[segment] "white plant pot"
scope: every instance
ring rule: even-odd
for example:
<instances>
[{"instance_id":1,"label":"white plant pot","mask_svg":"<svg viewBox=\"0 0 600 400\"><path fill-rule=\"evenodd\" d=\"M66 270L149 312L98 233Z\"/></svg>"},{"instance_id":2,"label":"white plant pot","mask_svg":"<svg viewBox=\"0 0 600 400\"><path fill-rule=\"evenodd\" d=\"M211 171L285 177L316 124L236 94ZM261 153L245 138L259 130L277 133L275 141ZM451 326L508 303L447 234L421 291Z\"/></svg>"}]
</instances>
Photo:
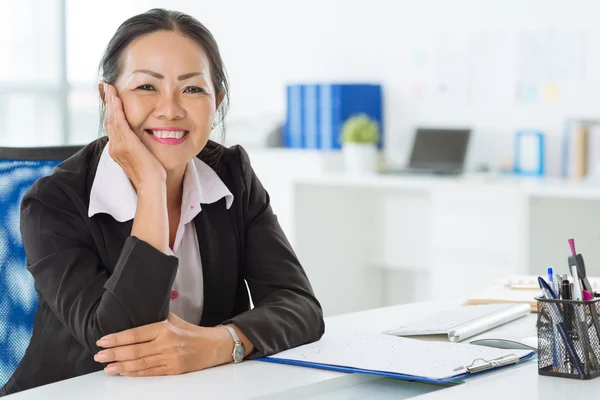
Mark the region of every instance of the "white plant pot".
<instances>
[{"instance_id":1,"label":"white plant pot","mask_svg":"<svg viewBox=\"0 0 600 400\"><path fill-rule=\"evenodd\" d=\"M376 172L377 162L377 149L375 144L369 143L344 143L342 147L345 169L346 173L357 174L373 174Z\"/></svg>"}]
</instances>

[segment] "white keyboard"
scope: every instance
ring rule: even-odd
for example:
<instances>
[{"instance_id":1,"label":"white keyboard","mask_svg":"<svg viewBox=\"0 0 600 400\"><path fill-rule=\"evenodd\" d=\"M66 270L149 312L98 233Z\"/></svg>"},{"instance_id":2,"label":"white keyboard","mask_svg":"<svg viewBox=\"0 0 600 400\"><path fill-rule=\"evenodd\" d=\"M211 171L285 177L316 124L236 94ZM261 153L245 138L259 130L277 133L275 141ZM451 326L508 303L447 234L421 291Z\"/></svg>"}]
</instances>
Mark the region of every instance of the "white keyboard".
<instances>
[{"instance_id":1,"label":"white keyboard","mask_svg":"<svg viewBox=\"0 0 600 400\"><path fill-rule=\"evenodd\" d=\"M529 304L491 304L489 305L462 306L446 311L440 312L413 322L406 326L399 327L385 332L384 333L396 336L419 336L447 334L451 341L459 341L496 327L531 313Z\"/></svg>"}]
</instances>

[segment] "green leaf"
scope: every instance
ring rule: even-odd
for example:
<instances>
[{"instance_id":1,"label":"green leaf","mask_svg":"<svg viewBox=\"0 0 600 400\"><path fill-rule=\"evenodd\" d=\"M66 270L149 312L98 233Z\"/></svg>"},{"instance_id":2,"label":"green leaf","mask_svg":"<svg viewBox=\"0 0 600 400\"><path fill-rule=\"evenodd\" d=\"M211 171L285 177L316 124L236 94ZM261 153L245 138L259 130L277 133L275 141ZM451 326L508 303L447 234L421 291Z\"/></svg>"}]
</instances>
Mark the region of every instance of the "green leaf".
<instances>
[{"instance_id":1,"label":"green leaf","mask_svg":"<svg viewBox=\"0 0 600 400\"><path fill-rule=\"evenodd\" d=\"M340 139L342 143L376 143L379 138L379 126L377 122L365 114L363 112L349 117L343 124Z\"/></svg>"}]
</instances>

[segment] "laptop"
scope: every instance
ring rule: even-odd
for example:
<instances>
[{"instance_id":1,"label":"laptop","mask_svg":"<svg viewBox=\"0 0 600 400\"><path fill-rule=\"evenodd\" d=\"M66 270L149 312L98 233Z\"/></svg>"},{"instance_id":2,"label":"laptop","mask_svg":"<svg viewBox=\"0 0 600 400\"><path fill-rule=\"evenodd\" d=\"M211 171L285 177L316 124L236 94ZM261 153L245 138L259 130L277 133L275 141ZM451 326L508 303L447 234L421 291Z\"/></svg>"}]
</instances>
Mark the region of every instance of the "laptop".
<instances>
[{"instance_id":1,"label":"laptop","mask_svg":"<svg viewBox=\"0 0 600 400\"><path fill-rule=\"evenodd\" d=\"M426 128L418 128L416 131L409 162L407 167L398 169L390 169L384 173L421 173L451 175L457 175L463 172L468 146L471 134L471 129Z\"/></svg>"}]
</instances>

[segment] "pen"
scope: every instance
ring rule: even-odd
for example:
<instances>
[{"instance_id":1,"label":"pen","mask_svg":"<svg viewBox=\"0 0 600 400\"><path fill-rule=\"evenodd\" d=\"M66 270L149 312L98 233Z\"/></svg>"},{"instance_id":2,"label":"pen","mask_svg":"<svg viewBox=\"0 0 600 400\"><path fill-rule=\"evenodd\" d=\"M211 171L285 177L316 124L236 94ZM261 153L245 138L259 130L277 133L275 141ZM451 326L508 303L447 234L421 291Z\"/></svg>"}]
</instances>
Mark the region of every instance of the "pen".
<instances>
[{"instance_id":1,"label":"pen","mask_svg":"<svg viewBox=\"0 0 600 400\"><path fill-rule=\"evenodd\" d=\"M560 274L555 274L555 284L557 289L556 293L559 299L562 297L562 280Z\"/></svg>"},{"instance_id":2,"label":"pen","mask_svg":"<svg viewBox=\"0 0 600 400\"><path fill-rule=\"evenodd\" d=\"M571 284L567 278L565 274L562 283L562 289L563 295L562 300L572 300L572 293ZM567 316L571 316L573 313L573 306L569 304L564 304L563 307L564 311ZM571 318L566 318L565 324L567 329L569 333L572 332L573 327Z\"/></svg>"},{"instance_id":3,"label":"pen","mask_svg":"<svg viewBox=\"0 0 600 400\"><path fill-rule=\"evenodd\" d=\"M571 285L568 279L566 274L564 274L562 282L562 300L571 300ZM569 358L568 354L564 354L565 363L566 367L569 374L572 374L572 365ZM570 335L573 329L572 324L572 318L567 318L565 323L567 331ZM572 315L572 305L568 304L563 304L563 308L566 315Z\"/></svg>"},{"instance_id":4,"label":"pen","mask_svg":"<svg viewBox=\"0 0 600 400\"><path fill-rule=\"evenodd\" d=\"M553 353L552 351L553 359L553 370L557 372L558 368L559 361L558 363L558 334L557 330L555 326L553 326ZM547 270L549 281L549 285L553 292L553 298L559 298L558 291L558 286L554 279L553 272L553 268L549 266Z\"/></svg>"},{"instance_id":5,"label":"pen","mask_svg":"<svg viewBox=\"0 0 600 400\"><path fill-rule=\"evenodd\" d=\"M556 295L558 292L557 288L555 284L553 273L553 269L552 267L548 267L547 269L548 277L548 282L550 286L553 290Z\"/></svg>"},{"instance_id":6,"label":"pen","mask_svg":"<svg viewBox=\"0 0 600 400\"><path fill-rule=\"evenodd\" d=\"M567 278L563 278L562 283L562 299L565 300L571 300L571 294L570 283Z\"/></svg>"}]
</instances>

